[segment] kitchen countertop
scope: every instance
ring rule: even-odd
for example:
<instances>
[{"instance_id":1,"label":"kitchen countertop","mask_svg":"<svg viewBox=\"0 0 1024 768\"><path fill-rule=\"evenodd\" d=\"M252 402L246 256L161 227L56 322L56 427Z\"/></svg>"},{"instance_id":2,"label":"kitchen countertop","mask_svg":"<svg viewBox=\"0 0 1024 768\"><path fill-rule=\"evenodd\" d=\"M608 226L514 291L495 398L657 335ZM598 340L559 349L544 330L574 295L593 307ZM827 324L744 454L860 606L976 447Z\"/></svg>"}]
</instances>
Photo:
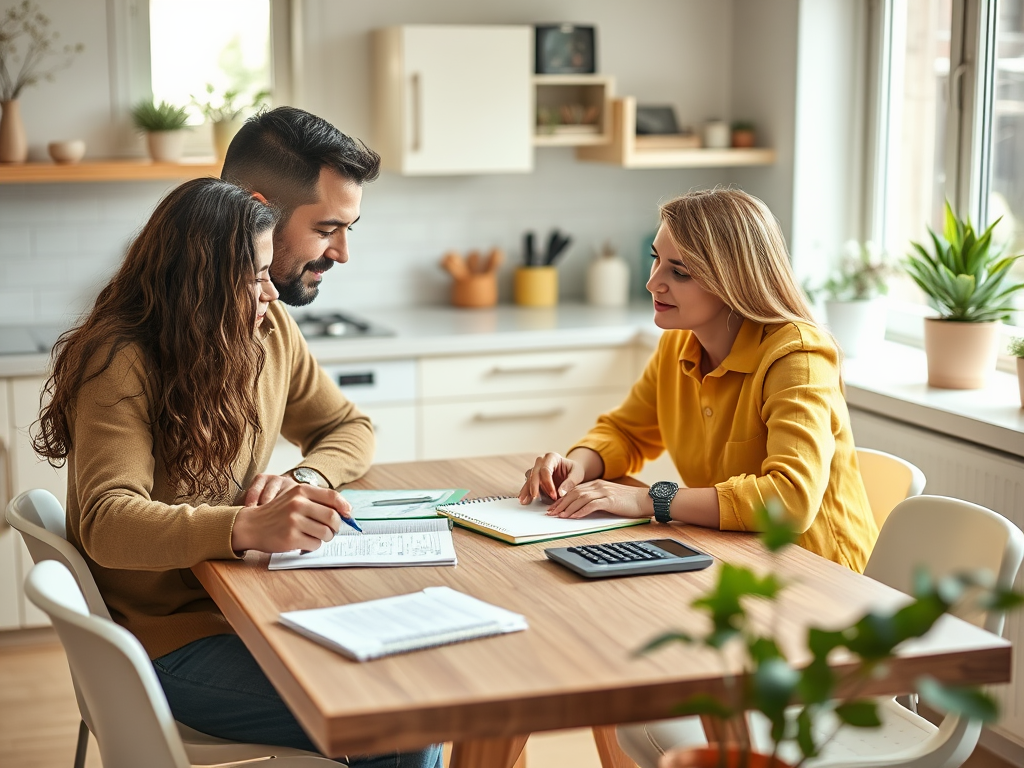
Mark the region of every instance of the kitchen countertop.
<instances>
[{"instance_id":1,"label":"kitchen countertop","mask_svg":"<svg viewBox=\"0 0 1024 768\"><path fill-rule=\"evenodd\" d=\"M362 318L395 331L395 336L310 340L309 347L324 364L361 361L473 354L525 352L549 349L627 345L641 340L653 349L661 332L653 323L651 307L645 301L622 308L602 308L579 304L563 304L553 308L527 308L505 305L489 309L469 310L446 307L418 307L357 311ZM1024 422L1015 375L996 371L985 390L948 390L928 387L924 351L887 341L873 355L845 361L844 374L849 405L861 409L1024 458ZM45 374L49 356L39 353L0 354L0 377L39 376ZM52 342L60 329L53 327L0 327L0 346ZM325 314L331 310L317 306L316 313Z\"/></svg>"}]
</instances>

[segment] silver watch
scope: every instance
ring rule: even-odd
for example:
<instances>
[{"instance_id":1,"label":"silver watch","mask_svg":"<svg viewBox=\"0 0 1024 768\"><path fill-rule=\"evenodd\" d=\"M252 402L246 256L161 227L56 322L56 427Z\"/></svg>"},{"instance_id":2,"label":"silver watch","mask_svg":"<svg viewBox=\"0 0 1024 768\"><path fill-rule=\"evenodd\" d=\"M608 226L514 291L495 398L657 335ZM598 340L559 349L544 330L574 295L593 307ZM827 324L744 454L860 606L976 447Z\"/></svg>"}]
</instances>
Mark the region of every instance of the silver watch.
<instances>
[{"instance_id":1,"label":"silver watch","mask_svg":"<svg viewBox=\"0 0 1024 768\"><path fill-rule=\"evenodd\" d=\"M316 487L328 488L329 486L325 479L318 471L305 467L297 467L291 471L291 475L296 482L302 484L307 484Z\"/></svg>"}]
</instances>

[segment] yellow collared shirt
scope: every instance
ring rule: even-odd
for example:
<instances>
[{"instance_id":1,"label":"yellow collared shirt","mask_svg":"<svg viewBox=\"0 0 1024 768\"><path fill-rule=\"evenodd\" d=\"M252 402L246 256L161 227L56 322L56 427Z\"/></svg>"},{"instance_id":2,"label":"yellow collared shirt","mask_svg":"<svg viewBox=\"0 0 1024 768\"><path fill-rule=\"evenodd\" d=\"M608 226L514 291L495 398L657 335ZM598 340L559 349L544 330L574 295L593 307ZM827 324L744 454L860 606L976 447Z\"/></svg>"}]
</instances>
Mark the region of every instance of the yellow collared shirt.
<instances>
[{"instance_id":1,"label":"yellow collared shirt","mask_svg":"<svg viewBox=\"0 0 1024 768\"><path fill-rule=\"evenodd\" d=\"M701 346L691 331L666 330L643 374L621 406L599 417L597 424L576 446L597 450L604 462L604 477L615 478L634 473L667 449L686 486L717 488L721 530L756 531L755 510L771 497L779 498L801 532L798 545L854 570L862 572L878 533L859 471L848 410L842 391L838 353L830 337L810 324L798 323L767 325L745 320L728 356L719 367L702 378L700 372Z\"/></svg>"}]
</instances>

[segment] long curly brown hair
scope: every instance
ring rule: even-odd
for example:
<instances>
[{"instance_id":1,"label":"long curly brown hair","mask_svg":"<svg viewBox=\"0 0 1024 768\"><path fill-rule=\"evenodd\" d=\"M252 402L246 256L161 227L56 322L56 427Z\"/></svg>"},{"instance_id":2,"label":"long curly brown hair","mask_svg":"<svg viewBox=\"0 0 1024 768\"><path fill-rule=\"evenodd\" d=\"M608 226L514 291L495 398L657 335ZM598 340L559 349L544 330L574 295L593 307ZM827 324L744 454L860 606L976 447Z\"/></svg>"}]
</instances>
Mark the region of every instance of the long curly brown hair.
<instances>
[{"instance_id":1,"label":"long curly brown hair","mask_svg":"<svg viewBox=\"0 0 1024 768\"><path fill-rule=\"evenodd\" d=\"M83 385L106 370L120 351L131 345L141 353L154 397L151 426L158 433L170 483L183 496L226 493L237 481L230 471L249 434L253 441L261 429L255 388L265 359L263 349L254 332L258 304L253 292L256 267L255 239L275 226L277 213L241 188L218 179L206 178L187 182L167 194L131 245L118 272L100 293L87 319L58 338L53 354L53 368L43 392L41 415L33 431L33 449L53 466L63 466L71 450L77 400Z\"/></svg>"}]
</instances>

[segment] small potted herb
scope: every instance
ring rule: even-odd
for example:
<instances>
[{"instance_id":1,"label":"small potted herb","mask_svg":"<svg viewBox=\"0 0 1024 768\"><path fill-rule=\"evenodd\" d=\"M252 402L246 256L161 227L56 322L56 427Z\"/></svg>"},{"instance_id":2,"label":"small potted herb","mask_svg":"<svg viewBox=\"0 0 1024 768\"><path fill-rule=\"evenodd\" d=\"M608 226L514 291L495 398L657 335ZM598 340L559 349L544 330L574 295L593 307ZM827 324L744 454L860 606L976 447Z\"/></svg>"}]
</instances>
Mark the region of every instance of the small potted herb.
<instances>
[{"instance_id":1,"label":"small potted herb","mask_svg":"<svg viewBox=\"0 0 1024 768\"><path fill-rule=\"evenodd\" d=\"M994 370L998 354L998 326L1014 309L1011 298L1024 284L1008 282L1009 271L1020 255L1004 255L1001 249L992 243L993 230L1000 220L993 222L981 235L977 235L969 219L959 219L947 201L942 236L928 228L931 241L927 246L913 241L914 251L908 255L905 264L908 274L925 294L939 317L926 319L924 336L930 386L955 389L978 389L984 387L990 371Z\"/></svg>"},{"instance_id":2,"label":"small potted herb","mask_svg":"<svg viewBox=\"0 0 1024 768\"><path fill-rule=\"evenodd\" d=\"M813 301L823 297L827 323L831 332L846 356L855 357L881 342L885 333L885 297L888 292L887 279L896 271L887 254L871 241L862 243L851 240L846 243L840 261L821 286L816 288L804 287Z\"/></svg>"},{"instance_id":3,"label":"small potted herb","mask_svg":"<svg viewBox=\"0 0 1024 768\"><path fill-rule=\"evenodd\" d=\"M205 87L205 100L200 100L193 96L192 103L212 126L214 148L217 158L222 160L232 139L243 123L246 113L254 111L265 104L270 95L270 91L265 89L258 90L250 97L244 95L241 89L231 88L218 95L214 85L208 82Z\"/></svg>"},{"instance_id":4,"label":"small potted herb","mask_svg":"<svg viewBox=\"0 0 1024 768\"><path fill-rule=\"evenodd\" d=\"M188 122L187 108L166 102L142 101L135 105L131 111L132 120L136 128L146 134L149 153L152 159L159 162L176 162L181 159L184 149L185 130Z\"/></svg>"},{"instance_id":5,"label":"small potted herb","mask_svg":"<svg viewBox=\"0 0 1024 768\"><path fill-rule=\"evenodd\" d=\"M1014 337L1011 341L1008 347L1009 353L1016 358L1016 368L1020 393L1021 407L1024 408L1024 337Z\"/></svg>"},{"instance_id":6,"label":"small potted herb","mask_svg":"<svg viewBox=\"0 0 1024 768\"><path fill-rule=\"evenodd\" d=\"M755 125L752 121L738 120L731 123L731 146L734 148L750 148L755 146L756 140Z\"/></svg>"}]
</instances>

